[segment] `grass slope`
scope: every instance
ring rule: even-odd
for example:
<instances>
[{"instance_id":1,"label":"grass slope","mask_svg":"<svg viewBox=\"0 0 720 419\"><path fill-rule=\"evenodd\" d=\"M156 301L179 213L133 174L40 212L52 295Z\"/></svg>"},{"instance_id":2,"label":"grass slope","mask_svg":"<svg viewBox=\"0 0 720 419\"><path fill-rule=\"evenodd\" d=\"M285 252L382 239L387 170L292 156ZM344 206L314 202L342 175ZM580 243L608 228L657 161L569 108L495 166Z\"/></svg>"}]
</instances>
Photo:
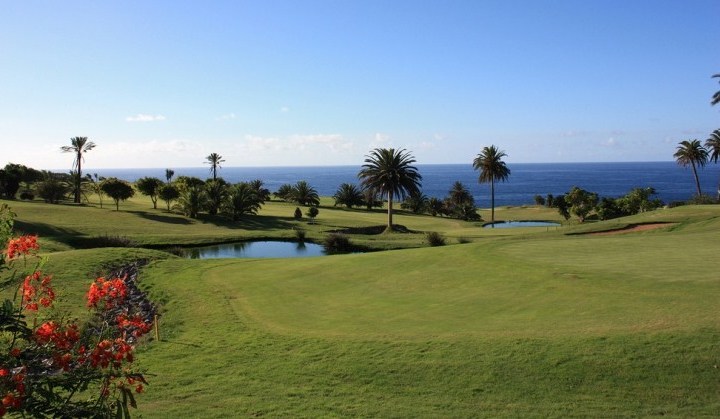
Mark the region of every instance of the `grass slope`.
<instances>
[{"instance_id":1,"label":"grass slope","mask_svg":"<svg viewBox=\"0 0 720 419\"><path fill-rule=\"evenodd\" d=\"M373 416L391 417L526 416L720 416L720 323L717 307L720 284L713 261L718 249L716 237L720 231L720 206L688 207L657 211L621 220L548 230L539 229L487 230L473 224L426 216L398 215L396 221L415 231L438 231L449 237L470 237L475 243L434 248L419 248L320 258L284 260L182 260L139 249L70 250L77 237L117 233L147 245L182 244L256 237L291 237L293 227L302 226L316 240L332 229L383 224L384 213L322 207L315 226L290 219L294 206L277 202L266 206L261 216L236 225L217 219L193 221L151 209L140 199L122 205L120 213L105 209L12 202L20 227L41 232L45 244L54 249L48 271L62 272L63 292L75 299L97 268L134 257L157 259L142 272L141 283L162 306L161 339L140 347L139 364L148 370L151 384L139 402L142 417L226 417L239 416L302 417ZM422 233L352 237L380 249L422 247ZM676 223L660 230L616 236L568 235L564 233L599 231L647 221ZM558 219L543 208L502 208L497 217L508 219Z\"/></svg>"},{"instance_id":2,"label":"grass slope","mask_svg":"<svg viewBox=\"0 0 720 419\"><path fill-rule=\"evenodd\" d=\"M717 247L712 240L720 226L715 219L685 223L673 231L643 233L638 236L599 237L583 236L501 240L473 244L290 261L278 260L169 261L157 263L146 272L145 281L166 292L165 341L149 345L141 357L157 377L141 408L146 417L174 415L221 417L233 414L279 416L569 416L628 415L717 416L720 412L720 370L720 322L717 309L720 282L706 256Z\"/></svg>"}]
</instances>

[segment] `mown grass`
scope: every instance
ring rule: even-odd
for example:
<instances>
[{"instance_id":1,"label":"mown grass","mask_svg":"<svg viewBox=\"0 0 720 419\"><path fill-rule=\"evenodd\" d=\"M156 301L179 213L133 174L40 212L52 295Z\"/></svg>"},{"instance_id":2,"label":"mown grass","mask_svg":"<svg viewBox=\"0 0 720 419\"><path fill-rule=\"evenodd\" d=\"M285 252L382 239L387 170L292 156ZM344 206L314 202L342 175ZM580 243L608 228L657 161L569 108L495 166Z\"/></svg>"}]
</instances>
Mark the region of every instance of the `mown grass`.
<instances>
[{"instance_id":1,"label":"mown grass","mask_svg":"<svg viewBox=\"0 0 720 419\"><path fill-rule=\"evenodd\" d=\"M337 417L658 416L691 417L720 415L720 318L717 306L720 284L714 261L720 229L720 206L703 206L662 210L621 220L551 230L541 229L487 230L473 224L424 216L399 215L395 221L415 231L437 231L448 237L469 237L474 243L421 249L423 234L386 234L368 238L352 237L380 248L407 248L401 250L306 259L226 260L199 261L173 258L142 249L67 250L51 254L48 268L70 278L86 277L100 267L137 256L155 260L142 273L141 283L161 306L161 341L150 341L140 348L139 365L147 370L151 384L139 401L142 417ZM260 235L280 237L287 229L229 227L202 220L181 226L129 213L83 208L47 206L41 203L14 207L23 226L36 226L43 218L48 226L48 245L68 249L68 236L120 234L152 246L176 240L182 244ZM385 213L322 208L314 226L301 223L311 237L321 237L325 230L383 224ZM597 231L648 222L676 223L660 230L614 236L565 235L570 232ZM556 219L543 208L499 209L504 219ZM275 202L263 209L267 222L290 221L294 206ZM128 203L129 211L142 211L143 200ZM81 211L96 211L96 219L77 214Z\"/></svg>"}]
</instances>

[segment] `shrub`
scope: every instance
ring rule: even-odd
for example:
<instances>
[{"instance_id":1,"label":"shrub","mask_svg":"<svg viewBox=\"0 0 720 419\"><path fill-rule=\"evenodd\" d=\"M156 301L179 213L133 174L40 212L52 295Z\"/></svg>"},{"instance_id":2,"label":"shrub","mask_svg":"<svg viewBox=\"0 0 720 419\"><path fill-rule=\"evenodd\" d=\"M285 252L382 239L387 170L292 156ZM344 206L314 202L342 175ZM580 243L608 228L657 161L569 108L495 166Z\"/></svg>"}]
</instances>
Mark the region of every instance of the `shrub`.
<instances>
[{"instance_id":1,"label":"shrub","mask_svg":"<svg viewBox=\"0 0 720 419\"><path fill-rule=\"evenodd\" d=\"M340 233L331 233L326 236L323 242L323 246L327 254L349 253L353 250L350 241L348 237Z\"/></svg>"},{"instance_id":2,"label":"shrub","mask_svg":"<svg viewBox=\"0 0 720 419\"><path fill-rule=\"evenodd\" d=\"M298 208L300 207L296 207L295 211L294 212L294 217L296 220L300 220L302 217L302 211Z\"/></svg>"},{"instance_id":3,"label":"shrub","mask_svg":"<svg viewBox=\"0 0 720 419\"><path fill-rule=\"evenodd\" d=\"M431 247L442 246L446 245L446 241L445 239L440 233L436 232L430 232L426 234L426 239L428 243Z\"/></svg>"},{"instance_id":4,"label":"shrub","mask_svg":"<svg viewBox=\"0 0 720 419\"><path fill-rule=\"evenodd\" d=\"M44 314L33 314L53 307L55 298L52 276L40 271L41 261L25 273L19 265L26 266L26 259L37 259L39 248L36 236L22 236L7 240L12 224L12 216L4 206L0 211L0 244L3 255L0 259L0 273L12 272L2 286L4 296L14 295L8 289L16 288L13 299L5 299L0 309L0 323L4 336L0 360L0 386L3 396L0 414L21 417L130 417L129 406L136 407L135 393L143 393L146 382L144 376L132 369L135 348L140 337L150 331L154 309L148 310L144 308L146 302L134 283L136 275L125 270L95 279L87 291L87 306L94 313L88 323L84 325L64 318L54 318Z\"/></svg>"},{"instance_id":5,"label":"shrub","mask_svg":"<svg viewBox=\"0 0 720 419\"><path fill-rule=\"evenodd\" d=\"M535 195L534 197L534 201L536 205L540 206L544 206L546 202L546 200L543 196L539 195Z\"/></svg>"},{"instance_id":6,"label":"shrub","mask_svg":"<svg viewBox=\"0 0 720 419\"><path fill-rule=\"evenodd\" d=\"M33 200L34 198L34 194L28 191L25 191L20 194L20 198L23 200Z\"/></svg>"},{"instance_id":7,"label":"shrub","mask_svg":"<svg viewBox=\"0 0 720 419\"><path fill-rule=\"evenodd\" d=\"M701 205L716 204L717 200L710 196L705 194L698 195L696 194L691 199L687 201L688 204L693 205Z\"/></svg>"},{"instance_id":8,"label":"shrub","mask_svg":"<svg viewBox=\"0 0 720 419\"><path fill-rule=\"evenodd\" d=\"M302 229L295 229L294 231L296 239L300 242L302 243L305 241L306 235L306 231Z\"/></svg>"},{"instance_id":9,"label":"shrub","mask_svg":"<svg viewBox=\"0 0 720 419\"><path fill-rule=\"evenodd\" d=\"M317 207L310 207L307 212L306 215L311 219L311 223L312 223L319 213L319 211Z\"/></svg>"}]
</instances>

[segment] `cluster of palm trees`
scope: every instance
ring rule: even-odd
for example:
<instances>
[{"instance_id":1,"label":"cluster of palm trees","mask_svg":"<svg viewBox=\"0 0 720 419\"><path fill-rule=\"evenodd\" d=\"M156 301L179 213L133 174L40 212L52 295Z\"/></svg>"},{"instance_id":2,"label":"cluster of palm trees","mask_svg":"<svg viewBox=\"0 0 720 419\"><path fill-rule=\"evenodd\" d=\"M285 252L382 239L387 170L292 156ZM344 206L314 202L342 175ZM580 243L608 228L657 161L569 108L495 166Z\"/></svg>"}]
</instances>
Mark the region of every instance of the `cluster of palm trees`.
<instances>
[{"instance_id":1,"label":"cluster of palm trees","mask_svg":"<svg viewBox=\"0 0 720 419\"><path fill-rule=\"evenodd\" d=\"M388 220L386 230L391 231L393 227L392 219L394 198L402 199L408 197L408 207L420 207L424 200L420 189L422 177L413 164L417 161L406 150L384 149L377 148L366 156L365 162L358 175L363 189L381 193L387 197L388 207ZM508 155L492 145L484 148L473 161L473 167L480 172L479 183L491 183L491 221L494 221L494 197L496 181L506 181L510 174L510 170L502 159ZM477 214L472 197L460 182L457 182L451 190L444 206L453 208L452 213L461 214L461 218L468 219L475 219ZM431 203L429 199L430 211L442 211L438 199Z\"/></svg>"},{"instance_id":2,"label":"cluster of palm trees","mask_svg":"<svg viewBox=\"0 0 720 419\"><path fill-rule=\"evenodd\" d=\"M688 140L684 140L679 143L673 156L679 165L684 167L691 166L696 186L697 197L703 197L702 193L697 168L703 167L709 162L713 162L717 163L720 156L720 128L711 133L709 138L705 141L704 146L698 139ZM717 198L720 199L720 184L718 184Z\"/></svg>"}]
</instances>

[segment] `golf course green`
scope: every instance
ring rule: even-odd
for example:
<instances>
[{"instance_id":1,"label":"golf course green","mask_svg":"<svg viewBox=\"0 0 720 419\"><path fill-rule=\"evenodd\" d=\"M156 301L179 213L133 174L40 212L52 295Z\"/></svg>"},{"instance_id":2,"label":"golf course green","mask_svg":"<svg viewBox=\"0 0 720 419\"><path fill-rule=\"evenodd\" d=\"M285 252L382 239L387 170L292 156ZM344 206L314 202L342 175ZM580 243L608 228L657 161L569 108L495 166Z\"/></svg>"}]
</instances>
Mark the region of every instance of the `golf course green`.
<instances>
[{"instance_id":1,"label":"golf course green","mask_svg":"<svg viewBox=\"0 0 720 419\"><path fill-rule=\"evenodd\" d=\"M495 219L562 221L564 226L488 229L475 222L397 212L393 222L404 227L403 232L368 234L368 227L384 225L387 215L382 209L370 211L333 207L330 199L323 198L315 221L293 219L295 205L271 200L259 213L236 222L209 216L195 220L153 208L148 197L137 197L121 204L119 209L94 205L52 205L39 202L5 201L16 214L16 231L39 234L48 270L54 273L61 309L81 316L85 308L78 303L95 273L136 259L148 260L140 275L140 285L160 309L160 341L150 337L139 346L136 363L150 383L138 400L138 414L146 418L187 417L504 417L633 416L720 417L720 281L717 258L720 248L720 205L667 208L609 221L580 223L563 220L555 210L536 206L495 208ZM306 239L320 244L329 232L342 231L365 252L312 258L187 260L162 250L175 247L260 239L295 239L298 228L306 231ZM426 232L439 232L446 240L446 246L429 247ZM637 232L626 227L647 224L657 227Z\"/></svg>"}]
</instances>

